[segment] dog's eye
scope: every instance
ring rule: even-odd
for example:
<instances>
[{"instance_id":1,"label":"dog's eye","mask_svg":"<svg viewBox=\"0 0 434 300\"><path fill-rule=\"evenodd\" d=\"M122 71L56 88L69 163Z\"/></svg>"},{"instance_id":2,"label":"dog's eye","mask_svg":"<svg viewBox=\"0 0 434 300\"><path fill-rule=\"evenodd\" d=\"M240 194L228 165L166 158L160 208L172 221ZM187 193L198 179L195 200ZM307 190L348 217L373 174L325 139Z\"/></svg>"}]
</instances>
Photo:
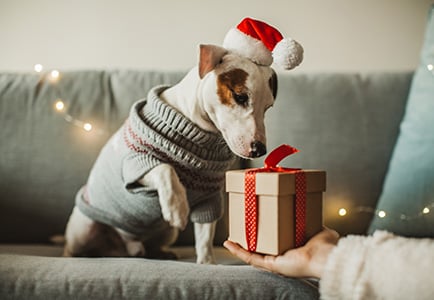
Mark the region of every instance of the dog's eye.
<instances>
[{"instance_id":1,"label":"dog's eye","mask_svg":"<svg viewBox=\"0 0 434 300\"><path fill-rule=\"evenodd\" d=\"M246 106L248 103L249 98L248 94L244 93L239 94L235 92L232 92L232 95L237 104L244 106Z\"/></svg>"}]
</instances>

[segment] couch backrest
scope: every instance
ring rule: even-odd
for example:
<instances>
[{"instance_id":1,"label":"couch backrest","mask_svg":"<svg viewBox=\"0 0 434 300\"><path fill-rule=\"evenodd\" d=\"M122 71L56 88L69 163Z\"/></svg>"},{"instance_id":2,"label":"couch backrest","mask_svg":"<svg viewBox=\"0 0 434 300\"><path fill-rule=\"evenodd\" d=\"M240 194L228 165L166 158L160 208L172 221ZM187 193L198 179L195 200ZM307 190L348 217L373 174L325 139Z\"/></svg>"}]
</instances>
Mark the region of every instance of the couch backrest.
<instances>
[{"instance_id":1,"label":"couch backrest","mask_svg":"<svg viewBox=\"0 0 434 300\"><path fill-rule=\"evenodd\" d=\"M103 144L124 121L133 102L146 96L148 90L155 85L176 83L185 72L105 71L63 72L57 82L51 82L49 74L43 76L36 74L0 74L0 242L45 242L52 236L63 232L74 202L75 193L86 180L90 169ZM364 76L347 74L279 74L279 89L277 103L266 115L269 149L286 142L298 148L302 151L286 161L284 165L327 170L328 182L324 208L326 225L336 228L341 232L364 232L371 218L370 214L359 214L346 218L338 218L335 213L339 207L375 206L402 116L412 74L373 74ZM220 243L227 237L227 222L224 217L219 227L215 242ZM181 243L192 243L192 234L190 226L181 239ZM62 112L57 112L54 106L58 98L63 101L66 109ZM82 128L87 121L94 127L88 132ZM262 159L252 162L256 166L262 164Z\"/></svg>"},{"instance_id":2,"label":"couch backrest","mask_svg":"<svg viewBox=\"0 0 434 300\"><path fill-rule=\"evenodd\" d=\"M101 148L114 131L120 126L125 119L133 102L146 96L148 90L155 85L175 83L183 76L183 72L149 72L119 71L107 72L90 71L88 72L69 72L61 73L60 78L53 82L48 74L41 76L33 74L1 74L0 79L0 165L0 240L11 242L34 242L47 241L51 235L63 233L68 217L74 204L74 196L78 188L85 183L90 169ZM65 105L64 113L56 111L55 104L60 98ZM81 127L85 123L91 123L93 128L89 133Z\"/></svg>"}]
</instances>

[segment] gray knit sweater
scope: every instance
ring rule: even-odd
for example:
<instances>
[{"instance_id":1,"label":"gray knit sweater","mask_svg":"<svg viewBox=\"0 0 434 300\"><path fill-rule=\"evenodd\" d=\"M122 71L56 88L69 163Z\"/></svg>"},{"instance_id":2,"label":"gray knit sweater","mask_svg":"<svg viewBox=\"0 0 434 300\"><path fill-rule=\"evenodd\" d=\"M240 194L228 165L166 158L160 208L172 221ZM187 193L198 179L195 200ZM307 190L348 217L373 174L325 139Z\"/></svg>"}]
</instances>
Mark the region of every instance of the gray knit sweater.
<instances>
[{"instance_id":1,"label":"gray knit sweater","mask_svg":"<svg viewBox=\"0 0 434 300\"><path fill-rule=\"evenodd\" d=\"M140 234L148 227L161 222L162 218L157 191L136 182L153 168L162 163L169 163L174 167L181 181L186 188L190 211L190 218L192 222L202 223L216 221L222 214L222 205L221 194L224 181L224 173L233 162L234 157L221 135L204 131L160 99L158 95L168 87L160 86L150 90L147 99L138 101L132 106L129 117L121 128L117 131L103 148L92 169L87 184L77 193L76 204L83 213L94 220L117 227L134 234Z\"/></svg>"}]
</instances>

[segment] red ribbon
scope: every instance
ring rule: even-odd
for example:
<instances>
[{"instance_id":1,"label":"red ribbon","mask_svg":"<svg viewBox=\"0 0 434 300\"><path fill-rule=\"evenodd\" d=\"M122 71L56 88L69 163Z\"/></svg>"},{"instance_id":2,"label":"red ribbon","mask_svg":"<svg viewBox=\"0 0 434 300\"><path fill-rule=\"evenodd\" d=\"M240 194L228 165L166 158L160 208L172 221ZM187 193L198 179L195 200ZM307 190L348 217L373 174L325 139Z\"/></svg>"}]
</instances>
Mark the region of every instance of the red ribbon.
<instances>
[{"instance_id":1,"label":"red ribbon","mask_svg":"<svg viewBox=\"0 0 434 300\"><path fill-rule=\"evenodd\" d=\"M282 145L270 152L265 159L263 168L253 169L247 170L245 174L244 184L245 190L245 226L247 246L249 251L256 251L258 226L258 198L256 194L256 173L265 172L278 172L295 173L295 178L296 193L295 202L295 246L297 247L302 246L305 242L306 220L306 180L305 173L300 169L284 168L276 165L284 158L299 151L297 149L288 145Z\"/></svg>"}]
</instances>

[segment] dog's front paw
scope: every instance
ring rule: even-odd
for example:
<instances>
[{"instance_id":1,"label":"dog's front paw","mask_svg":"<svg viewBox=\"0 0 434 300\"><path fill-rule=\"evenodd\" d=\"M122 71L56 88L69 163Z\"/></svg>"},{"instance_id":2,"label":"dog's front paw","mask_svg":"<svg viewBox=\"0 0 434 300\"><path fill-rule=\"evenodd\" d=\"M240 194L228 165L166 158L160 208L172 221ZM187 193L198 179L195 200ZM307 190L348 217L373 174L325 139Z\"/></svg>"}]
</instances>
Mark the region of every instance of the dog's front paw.
<instances>
[{"instance_id":1,"label":"dog's front paw","mask_svg":"<svg viewBox=\"0 0 434 300\"><path fill-rule=\"evenodd\" d=\"M174 168L168 164L160 164L147 173L139 182L145 186L153 187L157 189L158 193L161 210L163 218L166 221L173 227L183 230L187 226L189 211L189 207L186 190L177 175Z\"/></svg>"},{"instance_id":2,"label":"dog's front paw","mask_svg":"<svg viewBox=\"0 0 434 300\"><path fill-rule=\"evenodd\" d=\"M213 254L209 254L211 255L199 256L198 254L196 262L198 264L216 264L216 262L215 258Z\"/></svg>"},{"instance_id":3,"label":"dog's front paw","mask_svg":"<svg viewBox=\"0 0 434 300\"><path fill-rule=\"evenodd\" d=\"M162 211L163 219L169 223L173 227L183 230L186 226L188 222L189 208L185 189L181 184L177 189L173 189L169 194L167 200L161 199L160 198L160 202L166 203L167 205L162 206ZM159 197L164 197L163 195Z\"/></svg>"},{"instance_id":4,"label":"dog's front paw","mask_svg":"<svg viewBox=\"0 0 434 300\"><path fill-rule=\"evenodd\" d=\"M160 194L160 202L163 216L164 220L168 222L171 226L182 230L186 227L190 210L189 205L187 198L187 193L185 188L179 179L176 173L172 167L167 172L171 175L167 177L167 182L171 182L169 184L161 186L159 190Z\"/></svg>"},{"instance_id":5,"label":"dog's front paw","mask_svg":"<svg viewBox=\"0 0 434 300\"><path fill-rule=\"evenodd\" d=\"M195 243L195 247L197 258L196 262L199 264L216 264L214 253L213 244L214 236L216 225L216 221L209 223L194 223Z\"/></svg>"}]
</instances>

